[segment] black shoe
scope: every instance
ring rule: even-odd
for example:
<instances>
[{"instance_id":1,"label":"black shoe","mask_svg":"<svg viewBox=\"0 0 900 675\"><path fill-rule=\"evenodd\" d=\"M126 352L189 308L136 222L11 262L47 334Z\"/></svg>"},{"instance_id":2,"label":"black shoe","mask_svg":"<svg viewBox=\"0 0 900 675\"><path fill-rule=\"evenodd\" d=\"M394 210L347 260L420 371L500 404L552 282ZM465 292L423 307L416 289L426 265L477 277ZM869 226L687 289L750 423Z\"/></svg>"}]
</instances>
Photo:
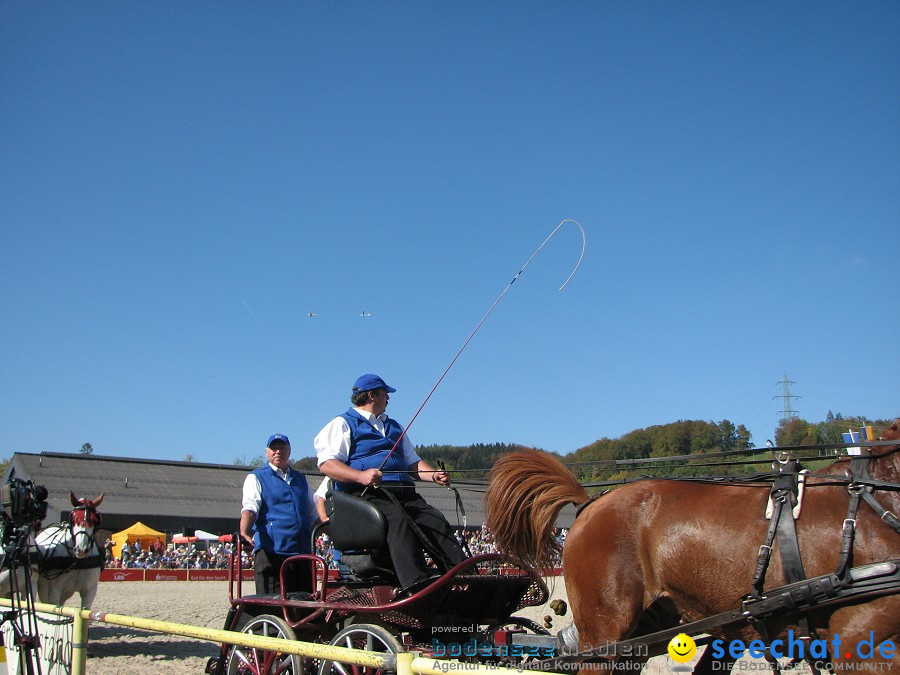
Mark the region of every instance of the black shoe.
<instances>
[{"instance_id":1,"label":"black shoe","mask_svg":"<svg viewBox=\"0 0 900 675\"><path fill-rule=\"evenodd\" d=\"M434 576L428 577L415 582L405 588L404 588L397 593L397 598L404 598L412 596L431 585L435 580L439 578L439 574Z\"/></svg>"}]
</instances>

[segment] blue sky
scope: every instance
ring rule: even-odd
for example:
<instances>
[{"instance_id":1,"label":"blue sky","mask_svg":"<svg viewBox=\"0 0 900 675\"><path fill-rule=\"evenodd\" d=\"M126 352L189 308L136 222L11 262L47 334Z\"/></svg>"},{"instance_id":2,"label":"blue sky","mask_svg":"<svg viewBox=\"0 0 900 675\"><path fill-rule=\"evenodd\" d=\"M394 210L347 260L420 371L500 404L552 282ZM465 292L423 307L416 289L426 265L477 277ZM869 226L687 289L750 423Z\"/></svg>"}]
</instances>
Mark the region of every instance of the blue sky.
<instances>
[{"instance_id":1,"label":"blue sky","mask_svg":"<svg viewBox=\"0 0 900 675\"><path fill-rule=\"evenodd\" d=\"M271 432L290 435L296 458L312 453L310 440L327 421L346 408L351 384L363 372L377 372L396 388L388 412L406 424L471 331L525 261L563 218L579 220L588 235L584 263L564 291L557 291L581 253L577 227L564 226L514 284L409 429L415 444L521 443L564 453L639 428L684 419L729 420L748 426L757 445L772 436L782 407L780 380L788 374L800 416L821 421L828 410L879 418L899 416L897 235L900 213L900 7L896 2L397 2L0 3L0 453L78 450L87 441L98 454L229 463L258 455Z\"/></svg>"}]
</instances>

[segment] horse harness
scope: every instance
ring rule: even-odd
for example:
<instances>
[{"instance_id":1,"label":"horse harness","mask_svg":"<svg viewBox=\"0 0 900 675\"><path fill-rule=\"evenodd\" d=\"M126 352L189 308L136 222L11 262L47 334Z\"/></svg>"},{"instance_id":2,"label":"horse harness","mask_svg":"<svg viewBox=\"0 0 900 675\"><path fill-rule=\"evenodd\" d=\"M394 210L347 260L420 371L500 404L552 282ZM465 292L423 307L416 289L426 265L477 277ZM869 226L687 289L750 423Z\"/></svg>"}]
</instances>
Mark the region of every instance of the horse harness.
<instances>
[{"instance_id":1,"label":"horse harness","mask_svg":"<svg viewBox=\"0 0 900 675\"><path fill-rule=\"evenodd\" d=\"M29 556L31 564L36 565L40 573L49 578L54 579L69 571L84 569L105 568L105 557L96 541L94 529L103 519L92 504L84 504L74 508L71 512L68 521L64 521L54 526L64 536L59 540L54 539L57 543L43 554L35 548ZM75 554L76 533L72 531L77 519L92 527L90 535L84 534L88 539L86 548L98 552L79 559ZM53 551L61 544L65 547L66 555L53 555ZM84 511L83 515L76 516L77 511Z\"/></svg>"},{"instance_id":2,"label":"horse harness","mask_svg":"<svg viewBox=\"0 0 900 675\"><path fill-rule=\"evenodd\" d=\"M728 625L751 622L765 642L770 642L767 620L789 613L799 614L800 640L811 640L813 631L808 624L807 611L835 608L854 602L900 593L900 558L850 568L857 514L860 502L865 501L884 522L900 534L900 519L880 503L874 495L875 487L900 491L900 484L871 479L867 467L872 456L858 456L851 459L848 489L850 496L847 518L843 521L840 557L835 572L807 579L804 573L794 520L799 516L806 473L796 461L780 461L771 489L768 514L772 515L765 542L760 548L751 591L738 608L685 624L621 641L605 646L563 657L561 661L606 659L615 654L610 648L623 649L640 644L648 645L665 644L680 633L699 634ZM773 546L777 540L786 584L763 592L763 586ZM578 639L576 629L569 635L560 635L562 652L570 654ZM808 649L804 651L813 673L819 672ZM767 650L764 654L774 670L782 669ZM610 490L593 496L587 503L591 503ZM578 513L587 505L582 504Z\"/></svg>"},{"instance_id":3,"label":"horse harness","mask_svg":"<svg viewBox=\"0 0 900 675\"><path fill-rule=\"evenodd\" d=\"M885 523L900 534L900 520L874 497L875 486L897 489L898 485L872 480L868 472L868 462L872 456L853 456L850 463L849 502L847 516L843 522L839 560L835 573L806 580L794 521L799 517L806 473L796 460L778 460L778 471L772 486L767 513L770 522L765 541L760 547L751 592L744 601L744 607L764 642L770 642L766 620L777 612L791 611L799 612L800 640L811 641L816 630L809 626L807 611L821 606L823 602L840 604L865 597L876 597L900 592L900 559L856 568L850 567L858 509L861 501L865 501ZM773 545L777 539L786 585L764 594L763 587ZM813 657L805 650L811 671L818 673ZM779 665L767 651L766 657L776 670Z\"/></svg>"}]
</instances>

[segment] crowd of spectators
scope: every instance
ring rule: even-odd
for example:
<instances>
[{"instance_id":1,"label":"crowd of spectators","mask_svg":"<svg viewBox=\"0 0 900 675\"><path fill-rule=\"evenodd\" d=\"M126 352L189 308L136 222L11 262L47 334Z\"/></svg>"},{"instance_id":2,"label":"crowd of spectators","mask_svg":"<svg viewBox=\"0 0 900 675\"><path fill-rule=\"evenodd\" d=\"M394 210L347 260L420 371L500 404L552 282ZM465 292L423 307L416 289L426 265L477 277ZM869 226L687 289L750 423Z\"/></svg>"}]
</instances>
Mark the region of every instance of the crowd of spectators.
<instances>
[{"instance_id":1,"label":"crowd of spectators","mask_svg":"<svg viewBox=\"0 0 900 675\"><path fill-rule=\"evenodd\" d=\"M111 540L106 547L106 567L111 568L140 569L228 569L232 547L231 543L210 542L207 549L207 544L171 544L167 546L159 542L145 548L137 539L133 544L125 544L119 557L114 557ZM458 541L474 555L496 552L493 536L488 528L484 525L480 528L457 529L455 533ZM333 570L339 567L329 537L323 534L317 538L315 552L325 560ZM252 569L253 565L252 555L242 549L243 567ZM560 544L564 543L567 533L567 529L557 529L556 536Z\"/></svg>"},{"instance_id":2,"label":"crowd of spectators","mask_svg":"<svg viewBox=\"0 0 900 675\"><path fill-rule=\"evenodd\" d=\"M228 569L229 561L233 544L213 542L207 548L205 544L199 546L195 543L163 546L152 548L142 548L139 541L135 541L133 545L125 544L119 557L114 557L111 546L107 546L106 567L111 568L138 569ZM252 558L248 557L243 564L252 566Z\"/></svg>"},{"instance_id":3,"label":"crowd of spectators","mask_svg":"<svg viewBox=\"0 0 900 675\"><path fill-rule=\"evenodd\" d=\"M455 536L464 549L468 548L472 555L477 555L497 552L492 534L485 524L479 528L455 529ZM327 562L332 569L337 568L338 563L335 557L333 548L327 535L320 535L316 542L315 552ZM555 534L561 548L569 531L565 528L556 528ZM555 565L561 565L561 560L556 560Z\"/></svg>"}]
</instances>

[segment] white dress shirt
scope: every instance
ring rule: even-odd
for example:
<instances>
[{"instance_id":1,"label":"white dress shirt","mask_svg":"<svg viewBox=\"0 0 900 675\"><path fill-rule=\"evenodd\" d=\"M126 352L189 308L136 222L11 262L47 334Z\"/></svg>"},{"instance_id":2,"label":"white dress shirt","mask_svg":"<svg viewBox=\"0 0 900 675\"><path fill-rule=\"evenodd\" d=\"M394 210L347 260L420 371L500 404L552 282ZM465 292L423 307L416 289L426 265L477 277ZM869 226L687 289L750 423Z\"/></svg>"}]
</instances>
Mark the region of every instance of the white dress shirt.
<instances>
[{"instance_id":1,"label":"white dress shirt","mask_svg":"<svg viewBox=\"0 0 900 675\"><path fill-rule=\"evenodd\" d=\"M249 473L246 477L243 485L242 498L242 511L249 511L257 515L262 501L261 486L258 477L253 473ZM315 507L314 494L307 484L307 510L310 523L315 523L318 517ZM284 472L270 462L268 466L283 480L289 483L302 475L289 467L288 472Z\"/></svg>"},{"instance_id":2,"label":"white dress shirt","mask_svg":"<svg viewBox=\"0 0 900 675\"><path fill-rule=\"evenodd\" d=\"M349 424L342 416L337 416L322 429L313 441L317 456L318 467L330 459L336 459L346 464L349 460L349 453L351 445L351 436ZM408 436L404 434L399 447L394 451L400 453L405 466L409 466L421 460ZM385 435L384 419L388 416L384 413L377 417L372 413L355 407L354 411L370 422L379 433Z\"/></svg>"}]
</instances>

